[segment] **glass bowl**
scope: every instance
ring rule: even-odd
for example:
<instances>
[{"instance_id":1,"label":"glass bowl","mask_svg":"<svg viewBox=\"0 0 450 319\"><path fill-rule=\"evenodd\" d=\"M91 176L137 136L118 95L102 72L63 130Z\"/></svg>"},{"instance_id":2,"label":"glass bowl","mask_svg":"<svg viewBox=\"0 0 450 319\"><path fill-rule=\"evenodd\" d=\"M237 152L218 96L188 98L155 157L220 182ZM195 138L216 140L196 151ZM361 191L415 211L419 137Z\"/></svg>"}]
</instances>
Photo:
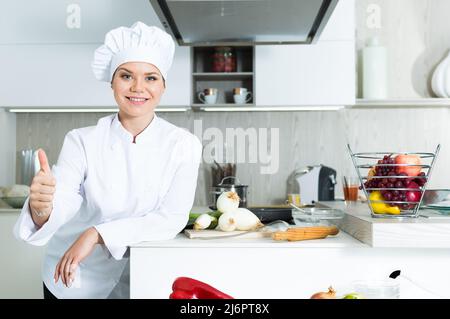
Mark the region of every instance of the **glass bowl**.
<instances>
[{"instance_id":1,"label":"glass bowl","mask_svg":"<svg viewBox=\"0 0 450 319\"><path fill-rule=\"evenodd\" d=\"M294 223L298 224L305 223L319 223L325 221L338 220L343 218L345 214L342 210L327 208L321 208L313 207L311 208L301 208L301 210L295 209L292 210L292 216Z\"/></svg>"},{"instance_id":2,"label":"glass bowl","mask_svg":"<svg viewBox=\"0 0 450 319\"><path fill-rule=\"evenodd\" d=\"M17 208L15 209L22 208L27 198L28 197L0 197L0 199L13 208Z\"/></svg>"},{"instance_id":3,"label":"glass bowl","mask_svg":"<svg viewBox=\"0 0 450 319\"><path fill-rule=\"evenodd\" d=\"M352 283L353 290L357 293L362 295L367 299L396 299L400 298L400 283L393 279L387 279L385 280L359 280Z\"/></svg>"}]
</instances>

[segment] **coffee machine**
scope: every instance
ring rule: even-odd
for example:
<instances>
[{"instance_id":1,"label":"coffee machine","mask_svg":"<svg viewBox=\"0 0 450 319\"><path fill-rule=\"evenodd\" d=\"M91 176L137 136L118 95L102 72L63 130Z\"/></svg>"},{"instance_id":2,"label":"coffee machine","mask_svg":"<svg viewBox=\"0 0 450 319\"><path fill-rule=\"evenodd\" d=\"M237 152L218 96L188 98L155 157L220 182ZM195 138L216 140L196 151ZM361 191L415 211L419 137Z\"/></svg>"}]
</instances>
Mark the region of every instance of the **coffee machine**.
<instances>
[{"instance_id":1,"label":"coffee machine","mask_svg":"<svg viewBox=\"0 0 450 319\"><path fill-rule=\"evenodd\" d=\"M296 170L289 176L288 183L288 193L296 193L300 194L300 200L303 205L312 204L318 201L333 201L335 198L336 172L334 169L321 164L319 165L307 166Z\"/></svg>"}]
</instances>

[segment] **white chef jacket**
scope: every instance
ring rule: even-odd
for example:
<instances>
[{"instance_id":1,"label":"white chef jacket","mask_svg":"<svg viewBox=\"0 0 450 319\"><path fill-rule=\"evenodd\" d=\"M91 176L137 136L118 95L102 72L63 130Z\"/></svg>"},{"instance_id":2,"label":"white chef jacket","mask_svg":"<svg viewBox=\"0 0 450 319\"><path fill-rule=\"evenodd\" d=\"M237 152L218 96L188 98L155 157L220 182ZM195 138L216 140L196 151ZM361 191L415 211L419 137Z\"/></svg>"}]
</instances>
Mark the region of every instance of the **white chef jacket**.
<instances>
[{"instance_id":1,"label":"white chef jacket","mask_svg":"<svg viewBox=\"0 0 450 319\"><path fill-rule=\"evenodd\" d=\"M34 245L48 244L42 270L43 280L48 289L58 298L100 298L129 296L127 246L145 241L166 240L174 237L186 226L194 198L202 147L198 139L186 130L175 126L155 115L148 127L135 138L137 143L133 143L133 136L120 124L117 113L100 119L96 126L75 129L67 133L57 164L51 168L56 180L56 191L54 195L53 210L48 221L38 230L32 220L27 199L14 229L15 237ZM65 287L60 280L55 285L53 277L56 265L67 250L84 231L92 226L96 227L106 245L97 245L93 252L79 264L73 284L70 288Z\"/></svg>"}]
</instances>

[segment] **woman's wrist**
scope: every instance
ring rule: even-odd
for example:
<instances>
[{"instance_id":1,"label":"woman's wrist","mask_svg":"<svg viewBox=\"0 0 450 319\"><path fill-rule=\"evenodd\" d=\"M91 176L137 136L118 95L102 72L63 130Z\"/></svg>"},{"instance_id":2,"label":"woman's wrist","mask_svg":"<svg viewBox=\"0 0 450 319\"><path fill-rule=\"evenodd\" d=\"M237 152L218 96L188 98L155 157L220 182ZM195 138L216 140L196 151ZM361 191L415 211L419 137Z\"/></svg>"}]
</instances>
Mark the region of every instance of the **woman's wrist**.
<instances>
[{"instance_id":1,"label":"woman's wrist","mask_svg":"<svg viewBox=\"0 0 450 319\"><path fill-rule=\"evenodd\" d=\"M32 219L34 223L38 228L38 229L42 227L48 220L50 216L51 212L51 211L48 213L39 212L31 207L30 203L29 202L28 207L29 211Z\"/></svg>"},{"instance_id":2,"label":"woman's wrist","mask_svg":"<svg viewBox=\"0 0 450 319\"><path fill-rule=\"evenodd\" d=\"M95 227L91 227L86 231L89 238L91 238L94 244L102 244L104 243L102 238L101 236Z\"/></svg>"}]
</instances>

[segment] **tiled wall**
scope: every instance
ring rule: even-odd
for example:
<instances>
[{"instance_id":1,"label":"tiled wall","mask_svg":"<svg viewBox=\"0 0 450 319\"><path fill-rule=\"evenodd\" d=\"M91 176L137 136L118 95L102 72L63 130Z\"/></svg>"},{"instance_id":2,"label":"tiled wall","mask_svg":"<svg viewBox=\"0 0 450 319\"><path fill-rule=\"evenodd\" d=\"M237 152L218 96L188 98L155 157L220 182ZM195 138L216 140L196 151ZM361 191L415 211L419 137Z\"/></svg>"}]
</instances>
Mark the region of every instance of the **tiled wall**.
<instances>
[{"instance_id":1,"label":"tiled wall","mask_svg":"<svg viewBox=\"0 0 450 319\"><path fill-rule=\"evenodd\" d=\"M184 127L194 133L194 120L201 120L203 134L207 128L216 127L225 135L226 128L279 128L279 169L275 174L265 175L261 174L261 166L266 166L259 163L253 164L238 163L237 174L241 182L249 185L249 202L256 205L281 203L285 199L287 177L297 167L320 163L335 168L339 175L354 171L345 145L349 143L355 151L434 151L437 143L442 143L442 150L436 165L430 187L450 187L450 168L447 164L450 160L450 108L432 108L428 109L421 108L401 109L348 109L339 111L317 112L243 112L217 113L197 112L175 113L162 113L158 115L179 126ZM48 153L49 161L55 164L66 132L73 128L94 125L103 113L86 114L19 114L17 124L17 149L43 147ZM200 171L195 204L203 205L208 203L208 194L211 184L210 165L203 164ZM203 139L203 145L209 144L210 140ZM335 194L342 194L339 186Z\"/></svg>"}]
</instances>

